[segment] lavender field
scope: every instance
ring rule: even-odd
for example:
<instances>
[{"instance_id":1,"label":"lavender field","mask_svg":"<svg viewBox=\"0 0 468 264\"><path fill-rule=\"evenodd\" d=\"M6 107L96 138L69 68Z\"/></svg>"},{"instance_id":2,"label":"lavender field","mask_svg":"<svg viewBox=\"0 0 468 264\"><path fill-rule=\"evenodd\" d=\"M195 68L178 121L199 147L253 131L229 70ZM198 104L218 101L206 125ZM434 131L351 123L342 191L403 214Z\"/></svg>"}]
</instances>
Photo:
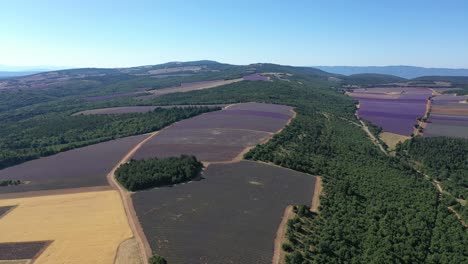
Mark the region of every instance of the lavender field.
<instances>
[{"instance_id":1,"label":"lavender field","mask_svg":"<svg viewBox=\"0 0 468 264\"><path fill-rule=\"evenodd\" d=\"M137 159L145 159L155 157L162 157L177 156L183 154L195 155L199 159L206 162L215 162L230 161L237 157L245 148L254 146L259 143L269 138L276 132L284 127L293 114L292 107L280 105L255 103L243 103L230 106L220 111L212 112L208 113L176 123L162 131L139 149L132 158Z\"/></svg>"},{"instance_id":2,"label":"lavender field","mask_svg":"<svg viewBox=\"0 0 468 264\"><path fill-rule=\"evenodd\" d=\"M426 109L427 101L432 94L432 90L425 88L421 88L407 87L403 88L379 88L357 89L348 94L359 101L359 109L357 113L359 117L372 123L377 126L382 127L383 131L397 134L407 136L413 133L414 126L417 122L417 118L424 116Z\"/></svg>"}]
</instances>

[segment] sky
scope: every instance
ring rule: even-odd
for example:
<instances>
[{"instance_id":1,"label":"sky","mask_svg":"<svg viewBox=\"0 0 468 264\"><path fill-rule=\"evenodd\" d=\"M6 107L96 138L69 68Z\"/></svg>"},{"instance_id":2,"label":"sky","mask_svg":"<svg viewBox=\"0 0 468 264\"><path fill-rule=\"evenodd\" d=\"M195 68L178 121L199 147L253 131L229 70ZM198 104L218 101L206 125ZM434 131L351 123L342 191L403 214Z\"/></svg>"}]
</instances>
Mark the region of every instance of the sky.
<instances>
[{"instance_id":1,"label":"sky","mask_svg":"<svg viewBox=\"0 0 468 264\"><path fill-rule=\"evenodd\" d=\"M468 68L468 1L442 0L347 0L284 1L242 0L231 1L223 0L163 0L132 1L106 0L41 0L0 0L0 65L27 66L104 67L124 67L157 64L172 61L188 61L206 59L235 64L266 62L298 66L327 65L363 66L408 65L431 67Z\"/></svg>"}]
</instances>

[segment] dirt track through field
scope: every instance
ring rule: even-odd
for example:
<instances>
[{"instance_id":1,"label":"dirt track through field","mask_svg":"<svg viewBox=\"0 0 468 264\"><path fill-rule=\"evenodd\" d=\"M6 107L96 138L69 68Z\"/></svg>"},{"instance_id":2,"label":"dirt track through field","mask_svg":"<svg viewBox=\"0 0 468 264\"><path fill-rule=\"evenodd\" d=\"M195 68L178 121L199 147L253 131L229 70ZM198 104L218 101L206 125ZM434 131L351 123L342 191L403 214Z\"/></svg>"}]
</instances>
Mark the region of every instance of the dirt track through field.
<instances>
[{"instance_id":1,"label":"dirt track through field","mask_svg":"<svg viewBox=\"0 0 468 264\"><path fill-rule=\"evenodd\" d=\"M152 133L146 138L129 151L114 167L107 175L107 179L112 187L118 190L123 203L126 215L130 226L137 241L139 245L140 254L142 259L141 263L147 264L149 258L151 254L151 249L147 240L144 234L135 212L133 204L131 197L131 194L120 185L115 178L115 171L123 164L129 161L136 151L144 144L158 134L161 130Z\"/></svg>"},{"instance_id":2,"label":"dirt track through field","mask_svg":"<svg viewBox=\"0 0 468 264\"><path fill-rule=\"evenodd\" d=\"M386 151L376 138L370 131L366 124L360 119L359 120L362 126L361 127L367 134L371 140L374 144L375 145L386 155L388 155L387 151Z\"/></svg>"},{"instance_id":3,"label":"dirt track through field","mask_svg":"<svg viewBox=\"0 0 468 264\"><path fill-rule=\"evenodd\" d=\"M311 212L318 213L319 211L320 200L320 196L322 192L323 187L322 184L322 178L321 176L317 176L315 177L314 192L311 207Z\"/></svg>"},{"instance_id":4,"label":"dirt track through field","mask_svg":"<svg viewBox=\"0 0 468 264\"><path fill-rule=\"evenodd\" d=\"M282 249L282 245L284 242L286 234L287 228L286 226L288 221L294 217L293 206L289 205L285 210L282 220L278 229L274 243L274 252L273 257L272 264L279 264L283 262L282 260L284 257L284 252ZM314 192L314 196L315 198L315 194Z\"/></svg>"}]
</instances>

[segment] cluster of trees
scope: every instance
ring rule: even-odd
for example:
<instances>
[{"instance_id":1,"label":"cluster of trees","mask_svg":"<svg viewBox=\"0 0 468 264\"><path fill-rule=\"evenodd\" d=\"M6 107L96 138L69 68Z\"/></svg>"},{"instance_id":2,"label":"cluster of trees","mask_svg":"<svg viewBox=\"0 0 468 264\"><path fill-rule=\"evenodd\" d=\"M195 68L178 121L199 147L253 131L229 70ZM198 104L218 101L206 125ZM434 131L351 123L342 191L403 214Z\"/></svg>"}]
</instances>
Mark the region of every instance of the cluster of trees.
<instances>
[{"instance_id":1,"label":"cluster of trees","mask_svg":"<svg viewBox=\"0 0 468 264\"><path fill-rule=\"evenodd\" d=\"M25 161L71 149L114 139L122 137L146 133L158 130L172 123L210 111L219 110L219 108L201 107L188 107L184 108L174 108L166 109L158 108L149 113L141 113L110 115L83 115L73 116L61 114L51 114L44 116L40 116L17 122L12 122L0 128L0 169L9 166L17 164Z\"/></svg>"},{"instance_id":2,"label":"cluster of trees","mask_svg":"<svg viewBox=\"0 0 468 264\"><path fill-rule=\"evenodd\" d=\"M149 188L180 183L183 182L189 181L200 175L200 173L204 165L193 156L183 155L179 157L172 157L160 159L155 158L144 160L132 160L125 164L122 164L116 171L116 179L126 188L131 191L136 191Z\"/></svg>"},{"instance_id":3,"label":"cluster of trees","mask_svg":"<svg viewBox=\"0 0 468 264\"><path fill-rule=\"evenodd\" d=\"M175 94L157 98L153 102L192 103L213 103L255 101L288 104L296 107L297 117L282 133L275 136L267 143L256 147L246 154L245 158L270 162L299 171L323 176L324 194L321 198L320 214L314 216L305 214L297 216L296 224L301 234L300 238L290 241L288 263L428 263L462 263L466 261L467 249L462 246L468 244L468 235L465 229L438 199L435 187L412 168L398 158L385 156L376 148L359 127L350 124L347 120L356 121L354 116L355 104L353 100L331 90L319 80L296 76L298 81L265 83L238 83L215 89L193 92L184 95ZM438 234L451 234L442 238Z\"/></svg>"},{"instance_id":4,"label":"cluster of trees","mask_svg":"<svg viewBox=\"0 0 468 264\"><path fill-rule=\"evenodd\" d=\"M158 255L155 255L149 258L149 264L167 264L167 261L162 257Z\"/></svg>"}]
</instances>

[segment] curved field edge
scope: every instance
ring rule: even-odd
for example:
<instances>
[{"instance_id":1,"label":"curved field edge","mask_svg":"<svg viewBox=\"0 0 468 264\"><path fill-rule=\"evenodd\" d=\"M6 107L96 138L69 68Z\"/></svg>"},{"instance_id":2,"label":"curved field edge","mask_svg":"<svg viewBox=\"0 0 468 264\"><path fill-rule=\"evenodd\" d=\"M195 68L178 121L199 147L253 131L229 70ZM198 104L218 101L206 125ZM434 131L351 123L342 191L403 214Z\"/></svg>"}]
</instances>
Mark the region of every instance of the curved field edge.
<instances>
[{"instance_id":1,"label":"curved field edge","mask_svg":"<svg viewBox=\"0 0 468 264\"><path fill-rule=\"evenodd\" d=\"M306 259L314 263L341 262L371 262L378 259L395 260L395 256L408 262L423 263L427 260L443 257L446 263L463 261L465 249L459 246L468 243L467 234L454 216L445 218L445 222L436 222L437 208L437 193L434 187L411 168L396 158L386 156L371 142L361 128L349 123L350 120L355 120L354 113L356 109L354 100L329 88L328 84L302 77L301 83L289 82L273 82L268 84L244 85L235 84L210 90L194 92L184 95L173 95L159 98L152 103L217 103L254 101L284 104L295 106L298 115L284 131L274 137L266 144L258 146L245 155L249 159L260 160L301 171L323 176L325 196L321 198L321 209L319 217L307 222L313 225L314 234L306 241L310 249L298 251L307 253ZM445 238L446 251L435 250L434 246L442 240L432 234L450 232L458 235ZM393 208L399 208L395 215ZM398 228L405 228L404 232Z\"/></svg>"}]
</instances>

